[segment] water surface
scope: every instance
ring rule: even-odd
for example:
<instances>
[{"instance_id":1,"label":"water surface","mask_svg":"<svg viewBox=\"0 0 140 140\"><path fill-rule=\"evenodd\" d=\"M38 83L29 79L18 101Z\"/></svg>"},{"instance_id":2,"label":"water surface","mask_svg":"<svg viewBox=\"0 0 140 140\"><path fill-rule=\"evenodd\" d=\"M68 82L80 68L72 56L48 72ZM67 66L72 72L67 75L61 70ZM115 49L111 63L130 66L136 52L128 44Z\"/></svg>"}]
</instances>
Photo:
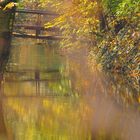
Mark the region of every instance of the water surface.
<instances>
[{"instance_id":1,"label":"water surface","mask_svg":"<svg viewBox=\"0 0 140 140\"><path fill-rule=\"evenodd\" d=\"M3 72L1 72L1 83L0 85L1 89L0 96L1 94L0 107L0 140L139 140L139 132L140 128L138 91L133 86L131 87L125 83L123 78L119 77L112 77L102 72L100 72L96 69L91 73L83 55L84 48L68 57L59 52L59 42L47 41L43 42L38 40L24 39L13 39L9 55L5 63ZM3 63L4 59L1 60Z\"/></svg>"}]
</instances>

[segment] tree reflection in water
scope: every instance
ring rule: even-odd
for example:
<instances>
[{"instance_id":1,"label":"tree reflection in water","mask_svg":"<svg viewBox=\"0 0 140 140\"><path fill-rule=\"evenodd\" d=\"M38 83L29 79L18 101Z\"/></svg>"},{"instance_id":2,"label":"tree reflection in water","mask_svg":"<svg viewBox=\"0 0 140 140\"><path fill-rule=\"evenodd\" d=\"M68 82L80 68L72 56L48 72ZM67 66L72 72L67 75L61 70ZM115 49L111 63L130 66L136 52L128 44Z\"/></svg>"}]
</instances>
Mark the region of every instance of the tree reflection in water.
<instances>
[{"instance_id":1,"label":"tree reflection in water","mask_svg":"<svg viewBox=\"0 0 140 140\"><path fill-rule=\"evenodd\" d=\"M136 111L130 111L131 107L127 107L131 98L127 95L133 95L133 93L130 89L128 94L128 87L124 84L112 80L102 73L97 70L90 72L85 62L85 58L81 54L67 58L59 55L56 47L49 48L49 46L45 44L38 45L35 41L14 40L9 60L6 66L6 70L3 75L4 79L2 87L4 92L3 93L2 104L4 120L6 131L1 133L7 133L10 140L77 140L129 140L133 139L138 140L139 136L138 130L140 129L138 114Z\"/></svg>"},{"instance_id":2,"label":"tree reflection in water","mask_svg":"<svg viewBox=\"0 0 140 140\"><path fill-rule=\"evenodd\" d=\"M8 32L3 32L1 33L0 31L0 139L5 140L8 138L7 135L7 129L5 123L4 113L3 104L3 85L2 87L3 82L4 78L3 80L3 75L6 63L7 63L10 53L11 45L11 34Z\"/></svg>"}]
</instances>

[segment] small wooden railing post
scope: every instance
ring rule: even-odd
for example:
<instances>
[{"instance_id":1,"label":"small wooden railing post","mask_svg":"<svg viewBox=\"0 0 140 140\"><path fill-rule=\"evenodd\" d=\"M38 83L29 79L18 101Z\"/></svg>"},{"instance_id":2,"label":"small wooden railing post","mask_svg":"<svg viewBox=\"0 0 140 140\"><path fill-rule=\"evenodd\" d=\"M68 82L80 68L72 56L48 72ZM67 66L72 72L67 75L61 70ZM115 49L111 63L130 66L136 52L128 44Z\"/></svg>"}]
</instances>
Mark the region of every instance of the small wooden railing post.
<instances>
[{"instance_id":1,"label":"small wooden railing post","mask_svg":"<svg viewBox=\"0 0 140 140\"><path fill-rule=\"evenodd\" d=\"M37 24L36 32L36 36L37 38L40 34L41 30L39 27L41 27L41 15L39 14L37 15L37 19L36 26Z\"/></svg>"}]
</instances>

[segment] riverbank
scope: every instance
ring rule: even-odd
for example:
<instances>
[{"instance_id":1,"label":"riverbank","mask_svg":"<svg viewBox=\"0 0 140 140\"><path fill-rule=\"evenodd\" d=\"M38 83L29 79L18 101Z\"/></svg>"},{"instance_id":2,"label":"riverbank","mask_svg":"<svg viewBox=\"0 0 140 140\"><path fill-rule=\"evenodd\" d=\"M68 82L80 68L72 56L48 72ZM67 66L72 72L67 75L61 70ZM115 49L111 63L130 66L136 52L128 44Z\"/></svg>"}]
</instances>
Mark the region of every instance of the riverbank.
<instances>
[{"instance_id":1,"label":"riverbank","mask_svg":"<svg viewBox=\"0 0 140 140\"><path fill-rule=\"evenodd\" d=\"M110 31L105 31L102 38L96 40L96 44L95 48L93 45L91 52L91 58L92 56L92 55L96 55L97 61L99 64L100 62L103 68L103 69L113 73L117 73L122 74L129 78L131 78L137 81L137 84L139 84L140 70L140 40L139 42L140 36L139 28L139 24L137 21L135 24L129 19L131 21L127 21L130 22L126 24L124 28L119 31L119 32L115 34Z\"/></svg>"},{"instance_id":2,"label":"riverbank","mask_svg":"<svg viewBox=\"0 0 140 140\"><path fill-rule=\"evenodd\" d=\"M67 49L62 48L60 51L64 56L72 61L72 60L75 62L70 68L72 74L75 73L73 76L76 77L73 79L82 79L81 82L79 82L75 80L73 80L73 82L75 86L74 86L78 91L78 86L81 90L79 91L80 93L82 92L85 94L93 94L91 93L95 90L92 90L92 85L94 85L94 83L100 83L101 85L99 85L94 89L101 89L98 87L102 87L102 86L102 84L98 81L104 81L106 86L108 85L108 88L115 84L114 90L109 93L107 93L108 95L106 96L113 96L114 99L125 106L130 105L135 106L134 108L138 105L140 101L139 88L139 84L137 79L134 79L125 75L121 73L115 73L103 70L101 64L96 61L97 59L97 57L91 53L91 51L90 46L86 45L84 46L82 43L82 47L72 48ZM116 92L115 94L116 90L121 90L118 92L122 93L118 96ZM99 93L101 92L100 90ZM90 53L90 57L89 55ZM90 88L90 92L89 90Z\"/></svg>"},{"instance_id":3,"label":"riverbank","mask_svg":"<svg viewBox=\"0 0 140 140\"><path fill-rule=\"evenodd\" d=\"M47 29L48 27L58 26L61 30L63 36L70 36L70 39L66 39L62 41L62 48L70 48L79 46L73 40L81 40L90 42L90 49L89 56L92 60L96 58L98 64L101 65L103 70L114 73L124 75L137 81L137 84L139 84L140 70L140 35L139 31L140 27L139 18L140 15L139 10L139 6L140 2L138 0L130 1L122 0L124 1L111 1L107 0L103 1L89 1L83 2L85 1L62 2L62 4L59 0L55 3L59 3L58 7L53 3L51 6L57 11L61 13L60 16L45 25Z\"/></svg>"},{"instance_id":4,"label":"riverbank","mask_svg":"<svg viewBox=\"0 0 140 140\"><path fill-rule=\"evenodd\" d=\"M107 72L106 72L102 70L100 65L98 65L94 57L93 62L89 57L89 53L90 47L86 46L81 46L83 47L79 47L72 49L73 48L67 49L62 49L62 52L59 53L63 54L66 58L68 70L67 68L66 71L67 76L71 77L71 83L72 89L74 89L80 98L84 98L91 106L93 105L94 110L94 114L95 116L93 117L95 122L91 122L94 124L93 128L92 137L95 139L101 139L99 138L112 140L112 136L115 139L128 139L126 140L133 139L138 139L137 135L139 135L137 130L135 130L135 135L133 130L137 127L135 127L132 129L131 125L129 130L124 126L128 126L133 119L132 120L133 116L130 120L125 116L132 116L130 115L133 111L138 113L139 115L139 104L140 102L139 97L140 99L139 92L139 86L135 84L133 80L128 79L124 75ZM119 124L119 122L116 123L112 122L114 119L114 114L118 112L125 115L120 115L121 121L124 117L123 125ZM110 123L111 121L113 125L117 126L114 129ZM103 125L102 130L103 133L99 130L101 125L102 127ZM89 107L87 110L90 112ZM107 134L109 131L109 135Z\"/></svg>"}]
</instances>

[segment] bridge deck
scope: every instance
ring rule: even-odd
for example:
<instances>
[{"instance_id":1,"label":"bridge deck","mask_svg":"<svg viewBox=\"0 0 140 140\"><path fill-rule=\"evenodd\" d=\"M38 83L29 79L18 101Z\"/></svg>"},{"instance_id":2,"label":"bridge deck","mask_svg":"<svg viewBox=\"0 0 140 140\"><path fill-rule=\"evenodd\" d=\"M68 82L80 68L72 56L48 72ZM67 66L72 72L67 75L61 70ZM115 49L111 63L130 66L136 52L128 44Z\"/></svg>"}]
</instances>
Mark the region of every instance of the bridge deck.
<instances>
[{"instance_id":1,"label":"bridge deck","mask_svg":"<svg viewBox=\"0 0 140 140\"><path fill-rule=\"evenodd\" d=\"M58 33L59 31L59 29L54 27L52 28L48 28L46 29L43 24L41 19L43 19L43 17L48 15L50 16L54 16L54 19L56 15L57 16L59 15L50 11L35 10L25 9L18 9L14 12L19 13L29 14L33 14L37 15L36 22L33 26L32 24L34 23L27 24L29 23L25 24L26 23L21 24L23 23L17 24L15 22L14 27L16 29L22 29L20 28L27 30L34 30L35 32L35 34L30 34L31 32L24 33L20 33L20 31L18 32L13 32L13 36L16 37L29 38L40 39L57 40L63 39L63 37L59 35L61 34L52 35L52 33L55 34L53 33ZM50 36L50 32L52 32L51 34ZM40 32L43 31L44 31L44 32ZM41 16L42 15L44 16ZM42 34L43 33L44 33L44 34ZM47 34L45 35L44 35L45 34Z\"/></svg>"},{"instance_id":2,"label":"bridge deck","mask_svg":"<svg viewBox=\"0 0 140 140\"><path fill-rule=\"evenodd\" d=\"M15 37L27 38L38 39L42 39L55 40L60 40L65 38L61 36L47 35L40 35L36 36L35 34L21 34L13 32L12 36L13 35Z\"/></svg>"},{"instance_id":3,"label":"bridge deck","mask_svg":"<svg viewBox=\"0 0 140 140\"><path fill-rule=\"evenodd\" d=\"M35 10L25 9L18 9L14 12L18 13L22 13L31 14L36 14L45 15L49 15L54 16L52 15L56 16L59 15L59 14L52 12L44 10L46 11L39 10Z\"/></svg>"},{"instance_id":4,"label":"bridge deck","mask_svg":"<svg viewBox=\"0 0 140 140\"><path fill-rule=\"evenodd\" d=\"M52 31L59 31L59 29L54 27L50 28L46 28L43 26L37 25L33 25L19 24L15 24L14 27L17 28L22 28L32 30L39 30Z\"/></svg>"}]
</instances>

